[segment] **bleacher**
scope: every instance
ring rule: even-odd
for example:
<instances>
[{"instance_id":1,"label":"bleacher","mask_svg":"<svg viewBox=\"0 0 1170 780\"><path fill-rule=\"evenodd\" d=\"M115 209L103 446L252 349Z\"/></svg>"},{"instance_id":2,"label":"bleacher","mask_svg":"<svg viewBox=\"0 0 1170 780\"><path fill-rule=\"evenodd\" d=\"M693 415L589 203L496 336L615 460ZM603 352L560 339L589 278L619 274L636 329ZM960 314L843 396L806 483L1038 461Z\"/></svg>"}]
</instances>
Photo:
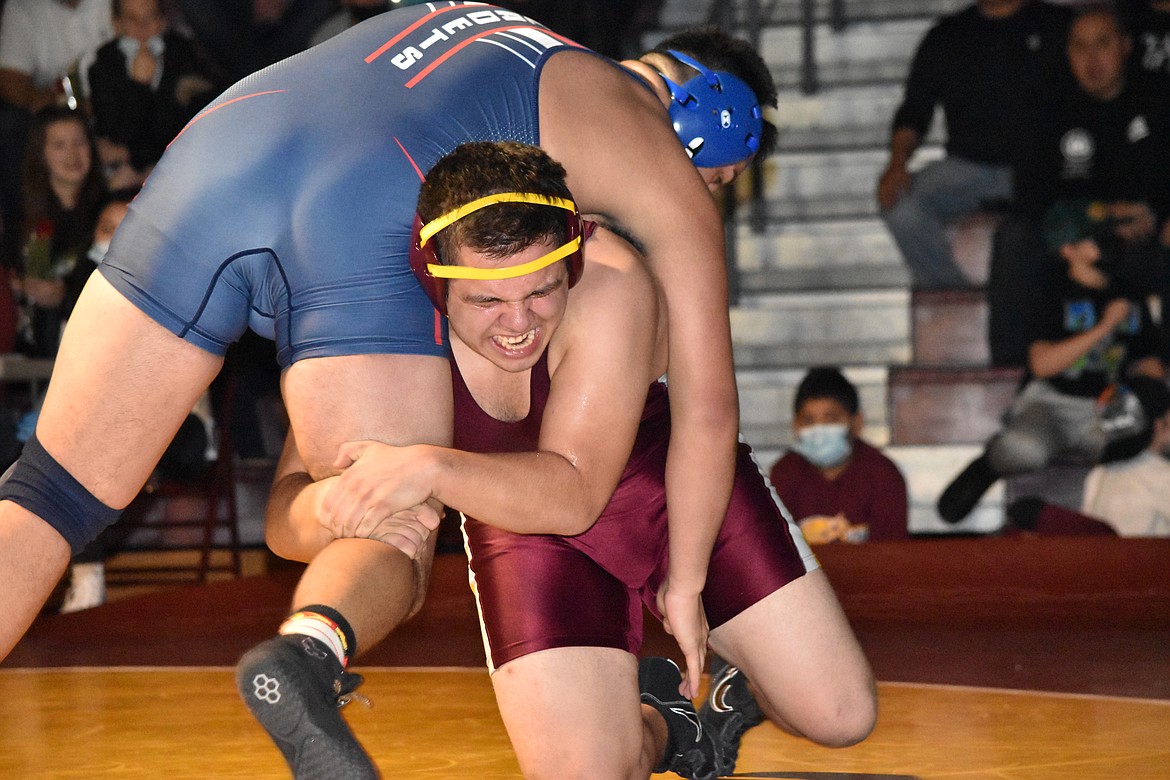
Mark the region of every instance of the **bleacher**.
<instances>
[{"instance_id":1,"label":"bleacher","mask_svg":"<svg viewBox=\"0 0 1170 780\"><path fill-rule=\"evenodd\" d=\"M734 34L749 39L754 32L781 94L773 119L780 128L779 152L762 167L763 216L751 222L751 182L744 176L736 188L737 215L728 229L734 251L739 297L731 311L743 434L767 469L791 439L791 401L798 381L809 364L837 364L860 389L868 440L885 447L906 474L911 494L910 530L915 533L990 532L1002 526L1004 497L1026 489L998 484L965 522L953 527L941 521L933 508L938 495L995 430L1020 381L1020 371L990 368L986 338L987 310L982 287L986 283L995 216L974 214L951 227L950 235L956 258L970 280L971 289L913 293L899 253L878 216L875 185L887 161L889 127L913 53L925 30L940 16L968 5L970 0L777 0L773 2L667 0L660 16L661 29L647 37L648 46L672 31L717 19ZM911 166L941 155L942 121L938 121ZM1025 487L1066 498L1078 483L1066 479L1049 492L1042 476ZM803 21L810 6L815 22L808 36ZM749 22L752 12L764 17L755 28Z\"/></svg>"}]
</instances>

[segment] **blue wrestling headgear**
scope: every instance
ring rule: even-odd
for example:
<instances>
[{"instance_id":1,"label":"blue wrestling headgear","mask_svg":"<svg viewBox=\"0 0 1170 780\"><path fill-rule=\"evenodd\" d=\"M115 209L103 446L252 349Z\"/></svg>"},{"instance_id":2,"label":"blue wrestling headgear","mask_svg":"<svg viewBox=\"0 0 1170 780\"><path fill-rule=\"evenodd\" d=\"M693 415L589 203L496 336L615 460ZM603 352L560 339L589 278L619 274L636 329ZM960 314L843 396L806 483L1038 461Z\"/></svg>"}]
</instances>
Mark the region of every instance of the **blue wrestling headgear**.
<instances>
[{"instance_id":1,"label":"blue wrestling headgear","mask_svg":"<svg viewBox=\"0 0 1170 780\"><path fill-rule=\"evenodd\" d=\"M584 261L581 247L587 235L586 227L573 200L534 193L507 192L490 195L475 200L424 224L420 216L416 213L409 257L412 270L423 289L439 312L446 315L446 280L456 278L488 280L513 278L535 272L560 260L566 260L568 271L568 288L573 287L583 274ZM526 203L564 209L566 242L556 249L533 261L516 266L494 269L484 269L442 264L438 255L433 238L437 233L459 220L480 209L500 203Z\"/></svg>"},{"instance_id":2,"label":"blue wrestling headgear","mask_svg":"<svg viewBox=\"0 0 1170 780\"><path fill-rule=\"evenodd\" d=\"M669 113L675 130L695 166L710 168L731 165L742 161L758 151L763 131L763 113L756 95L744 81L729 72L713 71L689 56L676 50L668 50L669 54L681 62L699 71L699 75L680 85L663 75L672 97Z\"/></svg>"}]
</instances>

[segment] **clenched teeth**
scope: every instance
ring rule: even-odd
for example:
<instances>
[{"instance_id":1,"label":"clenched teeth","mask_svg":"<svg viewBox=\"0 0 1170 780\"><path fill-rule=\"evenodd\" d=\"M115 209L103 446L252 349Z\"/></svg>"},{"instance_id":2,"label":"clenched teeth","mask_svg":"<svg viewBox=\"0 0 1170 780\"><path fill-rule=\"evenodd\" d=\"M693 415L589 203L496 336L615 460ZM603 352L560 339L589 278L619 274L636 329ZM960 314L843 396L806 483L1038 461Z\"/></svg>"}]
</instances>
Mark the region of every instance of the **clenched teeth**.
<instances>
[{"instance_id":1,"label":"clenched teeth","mask_svg":"<svg viewBox=\"0 0 1170 780\"><path fill-rule=\"evenodd\" d=\"M517 336L506 336L500 335L493 337L500 345L508 349L521 349L531 344L535 338L535 328L521 335Z\"/></svg>"}]
</instances>

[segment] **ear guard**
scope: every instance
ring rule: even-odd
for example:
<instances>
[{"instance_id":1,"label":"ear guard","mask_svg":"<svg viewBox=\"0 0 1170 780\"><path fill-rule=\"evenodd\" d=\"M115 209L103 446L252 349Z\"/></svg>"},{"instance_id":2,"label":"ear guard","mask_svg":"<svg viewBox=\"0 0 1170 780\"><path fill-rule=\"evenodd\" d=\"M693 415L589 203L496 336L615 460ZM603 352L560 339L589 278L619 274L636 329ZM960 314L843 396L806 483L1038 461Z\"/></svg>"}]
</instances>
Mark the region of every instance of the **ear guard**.
<instances>
[{"instance_id":1,"label":"ear guard","mask_svg":"<svg viewBox=\"0 0 1170 780\"><path fill-rule=\"evenodd\" d=\"M584 238L584 224L575 203L571 200L533 193L508 192L489 195L466 204L424 224L419 215L415 216L410 252L410 265L423 290L440 313L446 315L446 279L465 279L494 280L514 278L532 273L564 259L568 268L568 287L574 286L582 275L584 264L582 249ZM441 264L432 238L443 229L474 212L491 205L510 202L549 206L565 210L566 243L537 259L517 266L490 269Z\"/></svg>"},{"instance_id":2,"label":"ear guard","mask_svg":"<svg viewBox=\"0 0 1170 780\"><path fill-rule=\"evenodd\" d=\"M671 56L697 70L700 74L680 85L663 76L670 90L672 99L669 114L675 130L693 163L698 167L710 168L736 164L758 151L763 132L763 114L757 97L747 84L731 73L714 71L680 51L668 50Z\"/></svg>"}]
</instances>

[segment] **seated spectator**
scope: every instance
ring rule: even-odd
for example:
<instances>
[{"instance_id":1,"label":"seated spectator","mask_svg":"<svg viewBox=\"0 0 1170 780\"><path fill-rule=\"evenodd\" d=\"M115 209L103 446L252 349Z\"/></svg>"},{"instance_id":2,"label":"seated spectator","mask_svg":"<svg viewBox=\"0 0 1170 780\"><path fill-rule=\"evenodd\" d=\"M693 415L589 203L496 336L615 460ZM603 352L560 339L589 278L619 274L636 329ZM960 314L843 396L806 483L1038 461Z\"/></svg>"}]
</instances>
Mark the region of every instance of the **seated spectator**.
<instances>
[{"instance_id":1,"label":"seated spectator","mask_svg":"<svg viewBox=\"0 0 1170 780\"><path fill-rule=\"evenodd\" d=\"M885 223L903 255L917 289L961 288L970 284L956 264L944 230L949 221L1013 198L1013 169L1032 152L1036 138L1046 120L1046 103L1037 97L1052 94L1055 85L1067 77L1062 48L1069 11L1037 0L978 0L973 5L942 20L928 31L914 55L902 103L893 117L889 162L878 183L877 198ZM946 156L912 175L906 166L928 132L937 106L942 108L947 130Z\"/></svg>"},{"instance_id":2,"label":"seated spectator","mask_svg":"<svg viewBox=\"0 0 1170 780\"><path fill-rule=\"evenodd\" d=\"M310 47L316 45L371 17L392 9L398 5L390 0L341 0L341 8L331 16L315 30L309 42Z\"/></svg>"},{"instance_id":3,"label":"seated spectator","mask_svg":"<svg viewBox=\"0 0 1170 780\"><path fill-rule=\"evenodd\" d=\"M22 164L31 115L51 105L65 103L74 92L80 59L109 39L112 33L109 0L6 0L0 20L0 219L7 229L0 247L0 260L11 267L18 261L22 230L20 215Z\"/></svg>"},{"instance_id":4,"label":"seated spectator","mask_svg":"<svg viewBox=\"0 0 1170 780\"><path fill-rule=\"evenodd\" d=\"M98 49L95 60L87 71L92 115L104 169L112 187L139 185L171 141L191 118L213 97L211 81L204 76L193 45L188 39L170 30L157 0L113 0L113 24L117 36ZM120 169L127 163L133 171Z\"/></svg>"},{"instance_id":5,"label":"seated spectator","mask_svg":"<svg viewBox=\"0 0 1170 780\"><path fill-rule=\"evenodd\" d=\"M339 8L340 0L176 0L178 11L198 43L214 62L223 86L227 86L269 65L307 49L314 33Z\"/></svg>"},{"instance_id":6,"label":"seated spectator","mask_svg":"<svg viewBox=\"0 0 1170 780\"><path fill-rule=\"evenodd\" d=\"M1038 314L1030 324L1033 329L1029 343L1029 377L1006 415L1004 428L989 441L983 454L966 467L945 490L937 503L940 517L954 524L966 517L990 486L1001 477L1040 470L1059 457L1089 464L1099 463L1110 441L1115 406L1105 403L1129 377L1144 376L1162 380L1166 371L1159 357L1160 345L1144 297L1127 292L1123 274L1115 263L1103 261L1102 254L1090 238L1064 244L1060 251L1066 269L1054 277L1032 304Z\"/></svg>"},{"instance_id":7,"label":"seated spectator","mask_svg":"<svg viewBox=\"0 0 1170 780\"><path fill-rule=\"evenodd\" d=\"M1082 510L1086 514L1102 518L1122 536L1147 537L1170 537L1170 389L1161 381L1133 379L1127 387L1139 401L1145 424L1139 439L1148 443L1134 456L1097 466L1089 474L1085 482Z\"/></svg>"},{"instance_id":8,"label":"seated spectator","mask_svg":"<svg viewBox=\"0 0 1170 780\"><path fill-rule=\"evenodd\" d=\"M16 282L25 302L23 330L25 352L37 357L55 356L65 313L66 281L84 261L105 192L105 183L95 163L94 144L82 114L65 108L51 107L38 113L34 118L26 151L23 185L24 232L22 277Z\"/></svg>"},{"instance_id":9,"label":"seated spectator","mask_svg":"<svg viewBox=\"0 0 1170 780\"><path fill-rule=\"evenodd\" d=\"M1101 535L1141 537L1170 537L1170 390L1164 382L1143 377L1132 377L1110 402L1122 413L1115 415L1114 424L1120 434L1102 455L1102 463L1091 470L1085 480L1080 512L1048 502L1036 496L1021 497L1007 507L1004 534L1055 535Z\"/></svg>"},{"instance_id":10,"label":"seated spectator","mask_svg":"<svg viewBox=\"0 0 1170 780\"><path fill-rule=\"evenodd\" d=\"M996 239L989 285L989 338L993 364L1024 365L1027 360L1029 328L1020 324L1031 312L1045 264L1042 255L1081 238L1091 239L1105 258L1128 277L1124 280L1134 295L1167 297L1166 260L1158 236L1170 213L1170 95L1163 80L1126 72L1131 42L1114 11L1107 6L1093 5L1079 9L1069 31L1068 56L1075 83L1054 112L1054 120L1018 176L1019 212L1002 222Z\"/></svg>"},{"instance_id":11,"label":"seated spectator","mask_svg":"<svg viewBox=\"0 0 1170 780\"><path fill-rule=\"evenodd\" d=\"M1123 0L1122 6L1127 25L1135 39L1136 49L1133 64L1136 69L1170 79L1170 0Z\"/></svg>"},{"instance_id":12,"label":"seated spectator","mask_svg":"<svg viewBox=\"0 0 1170 780\"><path fill-rule=\"evenodd\" d=\"M793 427L795 439L791 449L775 463L769 476L778 495L811 544L840 540L852 542L908 539L908 503L906 482L894 462L859 437L864 423L857 390L835 367L814 367L802 379L795 396Z\"/></svg>"}]
</instances>

